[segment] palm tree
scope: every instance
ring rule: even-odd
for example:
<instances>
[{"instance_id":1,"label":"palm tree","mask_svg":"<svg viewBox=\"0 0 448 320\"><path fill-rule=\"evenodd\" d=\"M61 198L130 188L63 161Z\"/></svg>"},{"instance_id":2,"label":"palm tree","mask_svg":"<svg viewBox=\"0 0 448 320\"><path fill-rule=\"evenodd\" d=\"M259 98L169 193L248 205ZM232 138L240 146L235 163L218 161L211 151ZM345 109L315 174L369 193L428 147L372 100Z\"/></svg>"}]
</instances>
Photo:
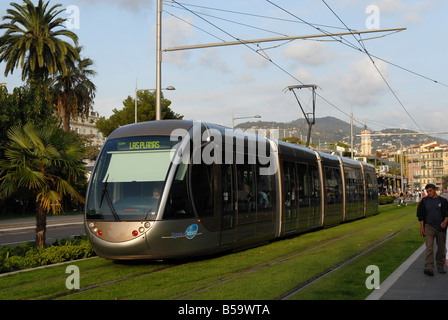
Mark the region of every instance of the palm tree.
<instances>
[{"instance_id":1,"label":"palm tree","mask_svg":"<svg viewBox=\"0 0 448 320\"><path fill-rule=\"evenodd\" d=\"M8 132L8 140L5 150L5 159L0 160L0 199L10 197L21 190L28 189L33 193L37 204L36 225L36 247L45 247L46 237L46 214L51 211L57 215L62 209L62 199L66 194L83 203L85 198L74 189L73 184L85 178L85 170L81 160L84 154L84 150L76 134L72 132L64 132L56 126L50 126L39 128L31 123L27 123L22 127L18 125L11 128Z\"/></svg>"},{"instance_id":2,"label":"palm tree","mask_svg":"<svg viewBox=\"0 0 448 320\"><path fill-rule=\"evenodd\" d=\"M73 32L66 30L63 24L65 19L56 17L65 10L57 10L61 5L55 5L48 9L49 1L45 3L41 0L39 0L37 7L29 0L24 0L24 4L10 3L14 9L6 9L7 15L2 19L10 22L0 24L0 29L6 29L5 33L0 38L0 63L6 61L5 76L6 76L20 66L22 69L22 80L28 79L33 80L38 84L42 86L43 82L47 79L49 75L53 75L59 72L65 73L67 58L72 61L79 58L78 54L74 46L60 38L65 37L71 39L76 46L78 38Z\"/></svg>"},{"instance_id":3,"label":"palm tree","mask_svg":"<svg viewBox=\"0 0 448 320\"><path fill-rule=\"evenodd\" d=\"M73 62L69 60L66 62L67 68L66 73L60 73L52 79L51 89L54 99L54 103L57 109L58 113L62 115L63 123L63 130L67 132L69 129L70 116L73 115L83 114L87 117L93 102L95 95L96 87L88 77L93 76L97 73L91 68L93 65L93 60L86 58L81 58L80 52L81 54L82 47L77 47L76 49L80 58Z\"/></svg>"}]
</instances>

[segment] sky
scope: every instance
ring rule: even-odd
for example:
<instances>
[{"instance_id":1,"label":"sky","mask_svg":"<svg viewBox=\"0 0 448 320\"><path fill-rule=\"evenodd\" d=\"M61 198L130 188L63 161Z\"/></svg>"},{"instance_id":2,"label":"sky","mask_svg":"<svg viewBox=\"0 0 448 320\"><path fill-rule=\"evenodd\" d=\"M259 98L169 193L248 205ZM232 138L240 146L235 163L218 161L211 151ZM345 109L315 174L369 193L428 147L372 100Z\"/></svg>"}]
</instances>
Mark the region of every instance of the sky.
<instances>
[{"instance_id":1,"label":"sky","mask_svg":"<svg viewBox=\"0 0 448 320\"><path fill-rule=\"evenodd\" d=\"M331 37L308 40L285 41L166 52L162 53L162 88L174 86L176 91L163 91L164 97L172 101L171 108L185 118L231 126L233 117L249 117L260 115L261 119L236 119L235 124L250 120L289 122L302 117L302 112L293 92L284 89L289 86L308 84L317 85L315 118L330 116L349 122L352 112L357 126L367 125L372 131L391 127L411 129L420 132L447 132L448 108L448 67L446 58L448 53L448 2L444 0L417 1L405 0L356 1L352 0L265 0L225 1L184 0L180 1L164 1L162 19L162 49L189 45L290 36L314 35L324 33L347 32L347 27L353 30L373 30L406 27L405 31L394 33L386 32L365 34L358 36ZM51 0L50 5L61 4L61 17L70 18L68 27L79 36L79 44L84 47L83 56L92 59L97 73L93 80L97 87L94 109L102 116L110 117L113 109L122 109L122 102L129 96L134 96L135 89L156 89L156 0ZM20 77L22 70L16 70L13 75L4 76L4 63L0 63L0 83L6 83L9 91L23 84ZM311 90L306 89L294 89L306 113L312 112ZM0 17L4 16L11 0L0 0Z\"/></svg>"}]
</instances>

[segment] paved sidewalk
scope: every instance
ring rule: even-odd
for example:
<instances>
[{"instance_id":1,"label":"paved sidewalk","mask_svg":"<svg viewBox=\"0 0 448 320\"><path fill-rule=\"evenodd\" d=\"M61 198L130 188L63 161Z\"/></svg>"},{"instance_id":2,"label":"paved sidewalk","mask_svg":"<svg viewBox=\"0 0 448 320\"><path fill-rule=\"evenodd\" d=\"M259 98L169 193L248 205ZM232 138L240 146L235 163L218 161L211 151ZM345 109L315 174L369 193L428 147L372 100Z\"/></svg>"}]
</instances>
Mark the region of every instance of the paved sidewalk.
<instances>
[{"instance_id":1,"label":"paved sidewalk","mask_svg":"<svg viewBox=\"0 0 448 320\"><path fill-rule=\"evenodd\" d=\"M436 269L433 277L428 276L423 273L425 256L425 243L419 249L380 285L380 289L374 290L365 300L448 300L448 274L439 274Z\"/></svg>"}]
</instances>

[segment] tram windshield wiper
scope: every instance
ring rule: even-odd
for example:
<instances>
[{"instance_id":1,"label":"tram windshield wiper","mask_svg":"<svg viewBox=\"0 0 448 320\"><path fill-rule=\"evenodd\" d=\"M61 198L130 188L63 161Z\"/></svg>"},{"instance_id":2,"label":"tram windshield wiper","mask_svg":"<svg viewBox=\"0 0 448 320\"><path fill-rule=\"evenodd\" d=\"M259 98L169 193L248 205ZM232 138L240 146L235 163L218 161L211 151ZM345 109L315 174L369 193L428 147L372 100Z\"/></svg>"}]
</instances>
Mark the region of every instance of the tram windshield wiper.
<instances>
[{"instance_id":1,"label":"tram windshield wiper","mask_svg":"<svg viewBox=\"0 0 448 320\"><path fill-rule=\"evenodd\" d=\"M152 208L148 210L145 216L144 220L146 220L149 214L153 212L154 211Z\"/></svg>"},{"instance_id":2,"label":"tram windshield wiper","mask_svg":"<svg viewBox=\"0 0 448 320\"><path fill-rule=\"evenodd\" d=\"M109 174L108 174L105 180L102 188L102 192L99 208L101 208L104 198L105 197L111 211L114 217L115 222L116 221L120 221L119 215L118 214L114 207L113 203L110 197L109 193L107 189L108 183Z\"/></svg>"}]
</instances>

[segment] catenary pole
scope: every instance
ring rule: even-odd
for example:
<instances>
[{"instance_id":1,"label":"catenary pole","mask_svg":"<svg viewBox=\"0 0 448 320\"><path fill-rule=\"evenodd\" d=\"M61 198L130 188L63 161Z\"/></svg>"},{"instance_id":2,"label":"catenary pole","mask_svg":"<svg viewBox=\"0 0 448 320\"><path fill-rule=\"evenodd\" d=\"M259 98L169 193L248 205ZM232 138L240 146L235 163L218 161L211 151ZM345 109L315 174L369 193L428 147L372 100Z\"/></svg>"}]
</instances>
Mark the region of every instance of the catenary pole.
<instances>
[{"instance_id":1,"label":"catenary pole","mask_svg":"<svg viewBox=\"0 0 448 320\"><path fill-rule=\"evenodd\" d=\"M163 0L157 0L157 26L156 55L156 120L161 120L161 74L162 52L161 48L162 28L162 20L161 22L162 14L162 4Z\"/></svg>"}]
</instances>

